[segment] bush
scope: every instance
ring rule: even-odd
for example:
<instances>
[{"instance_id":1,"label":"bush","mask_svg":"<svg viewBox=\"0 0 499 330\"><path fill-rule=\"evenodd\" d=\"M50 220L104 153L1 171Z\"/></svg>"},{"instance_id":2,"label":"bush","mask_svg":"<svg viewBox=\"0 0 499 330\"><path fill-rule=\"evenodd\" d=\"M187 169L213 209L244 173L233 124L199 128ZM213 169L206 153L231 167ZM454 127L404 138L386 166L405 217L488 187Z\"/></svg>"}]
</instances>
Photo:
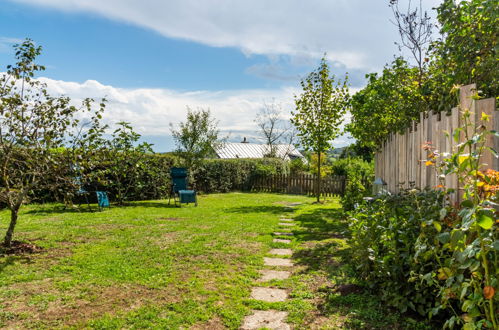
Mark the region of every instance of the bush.
<instances>
[{"instance_id":1,"label":"bush","mask_svg":"<svg viewBox=\"0 0 499 330\"><path fill-rule=\"evenodd\" d=\"M374 167L373 163L365 161L359 158L348 158L336 160L331 166L333 175L346 176L346 183L344 195L341 198L341 202L344 210L352 210L356 204L358 204L362 202L363 197L370 195L371 183L374 179Z\"/></svg>"},{"instance_id":2,"label":"bush","mask_svg":"<svg viewBox=\"0 0 499 330\"><path fill-rule=\"evenodd\" d=\"M371 288L377 290L388 304L399 309L402 313L409 309L417 312L422 315L427 315L435 305L436 299L435 290L430 282L420 279L424 275L434 269L438 269L438 260L432 255L418 256L417 251L418 238L423 235L430 240L437 236L438 230L431 224L434 220L439 218L439 213L443 203L443 192L426 190L424 191L410 190L397 195L386 195L377 197L374 201L362 204L357 210L350 215L351 242L353 254L353 264L357 265L357 275ZM420 258L422 262L415 262L416 257Z\"/></svg>"}]
</instances>

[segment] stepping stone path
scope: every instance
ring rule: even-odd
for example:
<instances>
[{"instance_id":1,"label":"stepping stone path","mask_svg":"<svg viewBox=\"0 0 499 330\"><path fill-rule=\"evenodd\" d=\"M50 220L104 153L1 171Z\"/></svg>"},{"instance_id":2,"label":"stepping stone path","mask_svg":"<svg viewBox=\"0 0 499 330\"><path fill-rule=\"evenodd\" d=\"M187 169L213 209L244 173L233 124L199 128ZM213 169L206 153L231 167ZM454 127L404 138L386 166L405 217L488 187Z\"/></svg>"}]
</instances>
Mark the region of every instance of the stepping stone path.
<instances>
[{"instance_id":1,"label":"stepping stone path","mask_svg":"<svg viewBox=\"0 0 499 330\"><path fill-rule=\"evenodd\" d=\"M247 330L259 329L264 328L278 330L291 330L291 326L284 322L289 313L283 311L271 310L263 311L257 310L253 310L251 315L246 316L240 329ZM268 287L253 287L251 293L251 298L257 300L268 302L283 302L288 298L288 294L286 290ZM260 271L262 276L257 281L261 283L273 280L280 280L287 279L291 275L290 271L270 269L265 269ZM294 267L293 261L288 258L268 257L264 257L264 265L272 267ZM277 256L292 256L292 250L285 248L270 249L269 254ZM281 218L279 226L294 226L293 219L287 219ZM292 240L288 239L273 238L273 242L278 243L290 244ZM278 236L293 236L292 232L274 232L273 235Z\"/></svg>"},{"instance_id":2,"label":"stepping stone path","mask_svg":"<svg viewBox=\"0 0 499 330\"><path fill-rule=\"evenodd\" d=\"M255 287L254 289L253 287L251 294L251 298L254 299L266 302L281 302L286 300L288 296L286 290L274 288L262 287Z\"/></svg>"},{"instance_id":3,"label":"stepping stone path","mask_svg":"<svg viewBox=\"0 0 499 330\"><path fill-rule=\"evenodd\" d=\"M285 255L289 256L292 255L292 250L290 249L271 249L269 252L269 254L278 255Z\"/></svg>"},{"instance_id":4,"label":"stepping stone path","mask_svg":"<svg viewBox=\"0 0 499 330\"><path fill-rule=\"evenodd\" d=\"M264 264L267 266L275 266L290 267L294 265L292 261L293 260L282 258L270 258L264 257Z\"/></svg>"},{"instance_id":5,"label":"stepping stone path","mask_svg":"<svg viewBox=\"0 0 499 330\"><path fill-rule=\"evenodd\" d=\"M241 329L246 330L266 328L268 329L285 330L291 330L290 326L284 322L288 314L287 312L272 310L266 311L254 311L254 314L249 316L245 318L244 323Z\"/></svg>"},{"instance_id":6,"label":"stepping stone path","mask_svg":"<svg viewBox=\"0 0 499 330\"><path fill-rule=\"evenodd\" d=\"M259 282L264 282L276 279L277 280L288 279L291 273L289 271L269 270L265 269L267 270L262 270L259 272L263 275L262 276L258 281Z\"/></svg>"},{"instance_id":7,"label":"stepping stone path","mask_svg":"<svg viewBox=\"0 0 499 330\"><path fill-rule=\"evenodd\" d=\"M276 236L292 236L295 234L288 232L274 232L273 234Z\"/></svg>"},{"instance_id":8,"label":"stepping stone path","mask_svg":"<svg viewBox=\"0 0 499 330\"><path fill-rule=\"evenodd\" d=\"M287 239L273 239L273 242L278 243L282 243L289 244L291 241Z\"/></svg>"}]
</instances>

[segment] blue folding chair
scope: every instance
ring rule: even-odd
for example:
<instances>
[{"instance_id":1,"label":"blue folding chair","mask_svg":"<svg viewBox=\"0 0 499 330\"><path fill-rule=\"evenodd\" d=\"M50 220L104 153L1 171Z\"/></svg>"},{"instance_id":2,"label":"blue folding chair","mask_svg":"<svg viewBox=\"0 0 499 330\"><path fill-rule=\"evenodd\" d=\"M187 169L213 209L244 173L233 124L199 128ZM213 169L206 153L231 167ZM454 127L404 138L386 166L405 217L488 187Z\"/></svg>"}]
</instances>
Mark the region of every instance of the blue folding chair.
<instances>
[{"instance_id":1,"label":"blue folding chair","mask_svg":"<svg viewBox=\"0 0 499 330\"><path fill-rule=\"evenodd\" d=\"M107 192L103 191L96 191L97 200L99 208L99 210L101 210L106 207L110 208L110 204Z\"/></svg>"},{"instance_id":2,"label":"blue folding chair","mask_svg":"<svg viewBox=\"0 0 499 330\"><path fill-rule=\"evenodd\" d=\"M178 201L180 207L182 203L187 203L185 204L194 203L197 207L197 196L196 191L192 190L188 190L188 173L186 168L177 168L175 167L170 169L171 182L172 182L169 196L169 200L168 204L170 204L171 199L172 195L176 207Z\"/></svg>"}]
</instances>

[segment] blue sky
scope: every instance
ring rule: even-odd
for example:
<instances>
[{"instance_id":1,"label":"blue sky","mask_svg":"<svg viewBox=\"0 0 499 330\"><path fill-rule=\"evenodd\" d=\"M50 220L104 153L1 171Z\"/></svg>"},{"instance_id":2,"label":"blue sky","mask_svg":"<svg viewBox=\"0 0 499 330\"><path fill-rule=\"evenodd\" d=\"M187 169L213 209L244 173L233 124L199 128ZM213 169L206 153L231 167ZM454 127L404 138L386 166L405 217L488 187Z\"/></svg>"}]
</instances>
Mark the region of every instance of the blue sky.
<instances>
[{"instance_id":1,"label":"blue sky","mask_svg":"<svg viewBox=\"0 0 499 330\"><path fill-rule=\"evenodd\" d=\"M334 73L342 77L348 70L353 91L364 84L365 73L379 70L398 51L393 43L397 38L396 30L389 21L392 13L384 1L360 0L313 0L306 2L296 0L254 1L202 0L165 1L159 0L5 0L0 3L0 71L13 60L12 43L29 36L45 49L39 61L48 68L43 74L52 92L71 96L76 101L84 97L106 97L110 100L105 120L111 124L121 120L130 121L146 140L155 143L157 151L167 151L173 147L169 133L169 123L175 124L185 116L186 107L209 107L220 122L222 131L234 141L247 136L257 141L257 134L253 120L262 103L274 100L282 104L287 113L293 108L293 95L299 93L299 79L315 68L323 53L327 52ZM338 146L349 143L344 137L334 143ZM435 5L437 1L427 0L427 6Z\"/></svg>"}]
</instances>

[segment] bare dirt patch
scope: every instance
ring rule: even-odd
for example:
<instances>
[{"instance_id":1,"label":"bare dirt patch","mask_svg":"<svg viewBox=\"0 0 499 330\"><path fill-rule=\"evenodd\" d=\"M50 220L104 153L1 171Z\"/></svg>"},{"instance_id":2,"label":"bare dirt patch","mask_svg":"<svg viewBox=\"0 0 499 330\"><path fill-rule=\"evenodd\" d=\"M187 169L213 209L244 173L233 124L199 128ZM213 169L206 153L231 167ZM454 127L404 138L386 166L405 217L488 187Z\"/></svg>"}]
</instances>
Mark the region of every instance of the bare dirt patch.
<instances>
[{"instance_id":1,"label":"bare dirt patch","mask_svg":"<svg viewBox=\"0 0 499 330\"><path fill-rule=\"evenodd\" d=\"M62 322L67 326L83 325L89 320L107 314L112 315L133 310L149 304L157 304L178 302L181 296L180 292L175 287L167 287L160 289L154 289L138 285L125 285L105 287L77 288L60 292L53 284L51 278L40 281L17 283L10 287L20 293L13 299L6 300L2 302L3 311L25 316L13 319L6 324L7 328L25 328L27 324L37 323L42 324L50 328ZM35 297L50 297L42 306L33 303Z\"/></svg>"},{"instance_id":2,"label":"bare dirt patch","mask_svg":"<svg viewBox=\"0 0 499 330\"><path fill-rule=\"evenodd\" d=\"M191 327L190 326L190 330L204 330L208 329L213 330L217 330L226 329L226 328L220 318L216 317L215 317L210 320L205 322L199 323L196 324Z\"/></svg>"},{"instance_id":3,"label":"bare dirt patch","mask_svg":"<svg viewBox=\"0 0 499 330\"><path fill-rule=\"evenodd\" d=\"M359 293L363 291L362 287L359 286L354 284L342 284L344 285L339 285L334 291L341 294L341 296L345 296L351 294Z\"/></svg>"},{"instance_id":4,"label":"bare dirt patch","mask_svg":"<svg viewBox=\"0 0 499 330\"><path fill-rule=\"evenodd\" d=\"M43 251L43 248L32 243L26 242L16 241L12 241L10 247L6 247L3 242L0 246L0 256L1 254L12 255L20 255L38 253Z\"/></svg>"}]
</instances>

